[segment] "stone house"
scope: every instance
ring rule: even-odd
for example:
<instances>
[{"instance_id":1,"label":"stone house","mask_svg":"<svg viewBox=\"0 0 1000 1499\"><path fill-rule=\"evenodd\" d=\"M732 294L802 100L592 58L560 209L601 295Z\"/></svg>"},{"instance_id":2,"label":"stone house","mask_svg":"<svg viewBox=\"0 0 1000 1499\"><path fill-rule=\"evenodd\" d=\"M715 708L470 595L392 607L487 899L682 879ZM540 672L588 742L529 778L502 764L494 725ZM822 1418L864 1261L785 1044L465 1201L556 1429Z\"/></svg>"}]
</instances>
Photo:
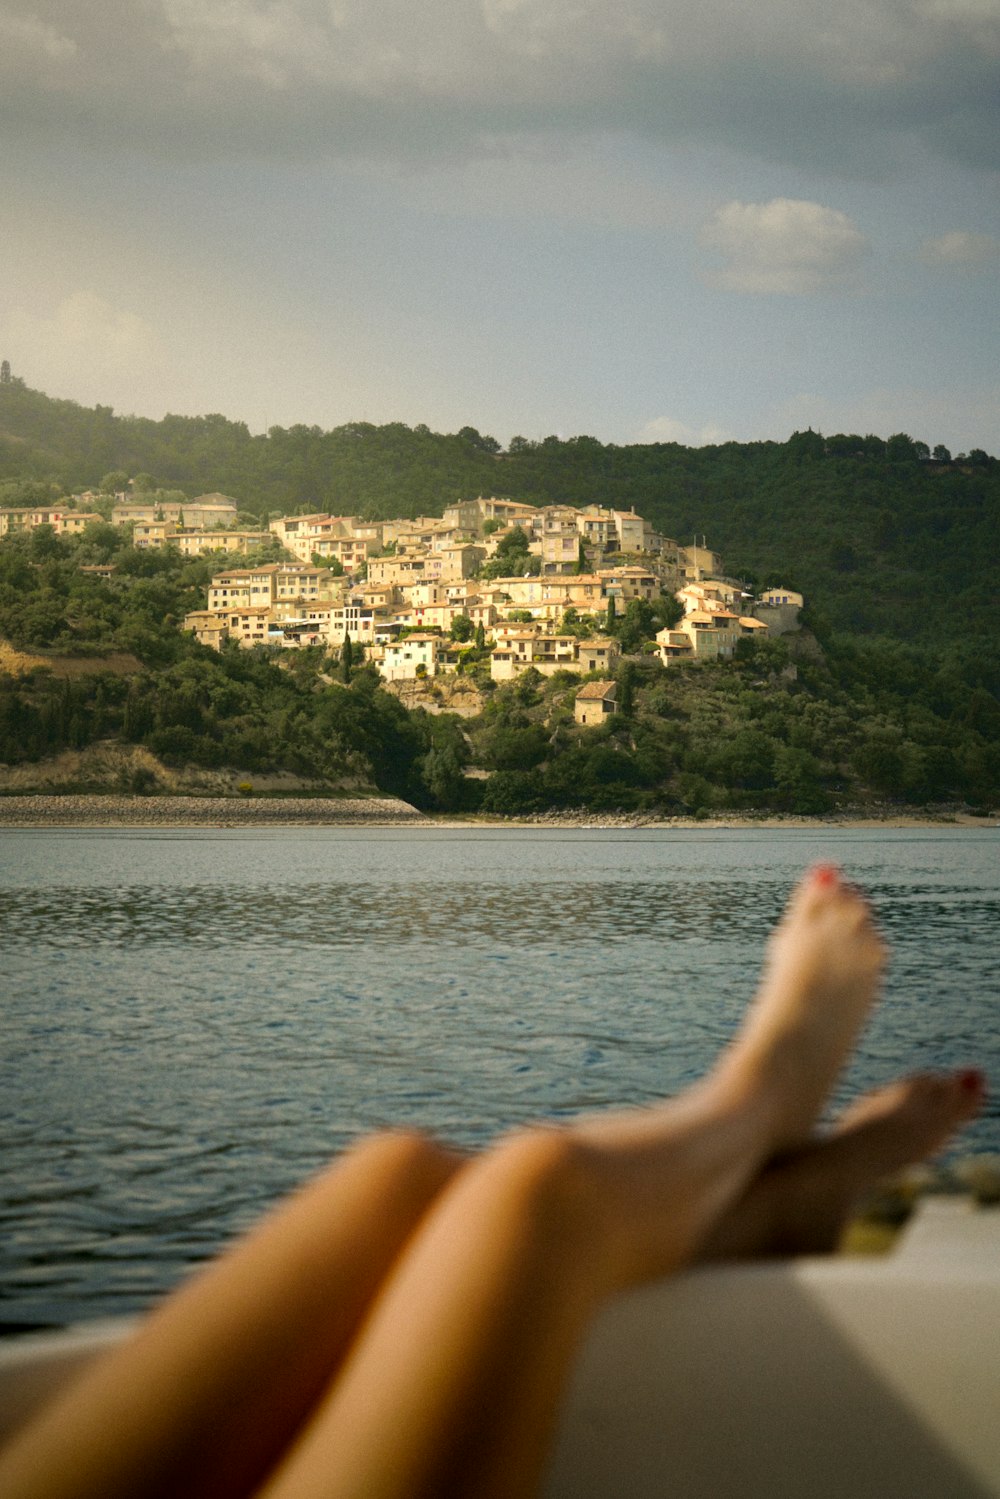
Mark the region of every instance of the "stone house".
<instances>
[{"instance_id":1,"label":"stone house","mask_svg":"<svg viewBox=\"0 0 1000 1499\"><path fill-rule=\"evenodd\" d=\"M271 540L271 533L267 531L234 531L230 530L198 531L175 531L170 539L183 556L194 557L217 551L245 555L249 552L265 545Z\"/></svg>"},{"instance_id":2,"label":"stone house","mask_svg":"<svg viewBox=\"0 0 1000 1499\"><path fill-rule=\"evenodd\" d=\"M195 611L185 617L184 628L192 630L199 642L219 649L227 639L233 639L246 648L270 643L272 638L281 638L275 631L273 637L269 607L239 607L222 611Z\"/></svg>"},{"instance_id":3,"label":"stone house","mask_svg":"<svg viewBox=\"0 0 1000 1499\"><path fill-rule=\"evenodd\" d=\"M282 546L298 555L304 553L303 560L308 560L311 543L323 539L352 537L356 517L342 516L337 517L324 513L314 513L309 515L281 517L270 522L269 530L276 535Z\"/></svg>"},{"instance_id":4,"label":"stone house","mask_svg":"<svg viewBox=\"0 0 1000 1499\"><path fill-rule=\"evenodd\" d=\"M577 660L581 671L588 672L607 669L620 654L620 645L613 637L599 637L588 640L580 640L578 644Z\"/></svg>"},{"instance_id":5,"label":"stone house","mask_svg":"<svg viewBox=\"0 0 1000 1499\"><path fill-rule=\"evenodd\" d=\"M577 640L573 636L542 633L529 629L508 632L494 647L491 653L490 672L493 680L511 680L531 666L544 675L554 675L556 671L578 669L576 654Z\"/></svg>"},{"instance_id":6,"label":"stone house","mask_svg":"<svg viewBox=\"0 0 1000 1499\"><path fill-rule=\"evenodd\" d=\"M804 604L803 596L799 593L786 587L775 587L763 591L759 597L759 603L765 606L791 606L798 609L802 608Z\"/></svg>"},{"instance_id":7,"label":"stone house","mask_svg":"<svg viewBox=\"0 0 1000 1499\"><path fill-rule=\"evenodd\" d=\"M439 635L427 632L410 634L401 640L386 644L379 669L384 678L389 681L406 680L436 675L445 655L445 643Z\"/></svg>"},{"instance_id":8,"label":"stone house","mask_svg":"<svg viewBox=\"0 0 1000 1499\"><path fill-rule=\"evenodd\" d=\"M378 586L390 586L403 587L422 580L424 576L425 553L409 554L368 559L368 583Z\"/></svg>"},{"instance_id":9,"label":"stone house","mask_svg":"<svg viewBox=\"0 0 1000 1499\"><path fill-rule=\"evenodd\" d=\"M137 549L161 549L169 542L173 542L177 529L174 521L161 520L135 521L133 529L132 545Z\"/></svg>"},{"instance_id":10,"label":"stone house","mask_svg":"<svg viewBox=\"0 0 1000 1499\"><path fill-rule=\"evenodd\" d=\"M587 683L577 692L574 707L574 716L576 723L585 726L595 726L604 722L607 717L616 711L616 682L607 680Z\"/></svg>"},{"instance_id":11,"label":"stone house","mask_svg":"<svg viewBox=\"0 0 1000 1499\"><path fill-rule=\"evenodd\" d=\"M676 628L659 631L656 638L662 663L668 665L679 659L689 659L697 662L731 657L743 632L740 626L740 617L726 610L693 610L682 619Z\"/></svg>"},{"instance_id":12,"label":"stone house","mask_svg":"<svg viewBox=\"0 0 1000 1499\"><path fill-rule=\"evenodd\" d=\"M275 576L278 570L278 564L271 563L256 569L234 569L214 576L208 590L208 610L219 611L235 607L269 607L276 597Z\"/></svg>"},{"instance_id":13,"label":"stone house","mask_svg":"<svg viewBox=\"0 0 1000 1499\"><path fill-rule=\"evenodd\" d=\"M63 513L58 529L60 534L67 535L80 534L89 524L104 523L104 517L99 513L75 511Z\"/></svg>"},{"instance_id":14,"label":"stone house","mask_svg":"<svg viewBox=\"0 0 1000 1499\"><path fill-rule=\"evenodd\" d=\"M616 600L624 605L634 599L642 599L650 601L658 597L661 591L660 579L652 570L637 566L623 566L599 570L598 574L605 597L615 596Z\"/></svg>"},{"instance_id":15,"label":"stone house","mask_svg":"<svg viewBox=\"0 0 1000 1499\"><path fill-rule=\"evenodd\" d=\"M330 573L328 569L319 567L279 565L274 575L274 601L291 600L301 600L319 602L340 602L346 590L344 581Z\"/></svg>"},{"instance_id":16,"label":"stone house","mask_svg":"<svg viewBox=\"0 0 1000 1499\"><path fill-rule=\"evenodd\" d=\"M115 505L112 510L112 524L123 525L129 522L146 523L163 520L188 529L206 530L234 526L237 519L237 501L221 495L213 494L182 502L165 502L154 495L147 500L126 502Z\"/></svg>"},{"instance_id":17,"label":"stone house","mask_svg":"<svg viewBox=\"0 0 1000 1499\"><path fill-rule=\"evenodd\" d=\"M50 525L59 532L65 511L44 506L43 508L21 509L10 508L0 509L0 536L24 529L31 529L44 524Z\"/></svg>"},{"instance_id":18,"label":"stone house","mask_svg":"<svg viewBox=\"0 0 1000 1499\"><path fill-rule=\"evenodd\" d=\"M449 543L433 550L424 557L423 576L430 580L445 582L455 582L472 578L486 555L486 549L469 542L457 543Z\"/></svg>"},{"instance_id":19,"label":"stone house","mask_svg":"<svg viewBox=\"0 0 1000 1499\"><path fill-rule=\"evenodd\" d=\"M704 546L696 543L689 547L682 546L678 548L680 571L685 582L697 582L706 577L710 578L723 571L723 563L721 555Z\"/></svg>"}]
</instances>

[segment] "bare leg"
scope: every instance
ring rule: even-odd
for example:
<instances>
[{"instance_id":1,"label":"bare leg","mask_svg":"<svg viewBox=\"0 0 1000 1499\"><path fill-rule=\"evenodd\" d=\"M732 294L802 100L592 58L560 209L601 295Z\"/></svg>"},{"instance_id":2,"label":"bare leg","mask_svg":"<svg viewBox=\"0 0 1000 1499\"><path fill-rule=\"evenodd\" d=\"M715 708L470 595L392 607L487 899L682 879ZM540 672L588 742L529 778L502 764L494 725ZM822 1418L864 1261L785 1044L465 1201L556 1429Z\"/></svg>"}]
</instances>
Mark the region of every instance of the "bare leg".
<instances>
[{"instance_id":1,"label":"bare leg","mask_svg":"<svg viewBox=\"0 0 1000 1499\"><path fill-rule=\"evenodd\" d=\"M847 1111L830 1137L807 1146L766 1168L751 1184L741 1199L726 1213L698 1251L698 1262L776 1255L829 1253L834 1249L855 1205L888 1176L935 1154L982 1107L983 1077L972 1071L945 1076L920 1075L898 1081L861 1099Z\"/></svg>"},{"instance_id":2,"label":"bare leg","mask_svg":"<svg viewBox=\"0 0 1000 1499\"><path fill-rule=\"evenodd\" d=\"M582 1333L599 1303L618 1290L679 1267L770 1156L807 1134L874 998L884 956L864 901L830 870L819 870L803 882L773 943L765 977L744 1029L709 1077L680 1098L654 1108L586 1118L566 1130L538 1130L513 1138L458 1174L439 1198L397 1264L338 1379L265 1493L269 1499L404 1499L532 1494L542 1471L558 1400Z\"/></svg>"},{"instance_id":3,"label":"bare leg","mask_svg":"<svg viewBox=\"0 0 1000 1499\"><path fill-rule=\"evenodd\" d=\"M391 1134L367 1140L295 1195L235 1249L208 1267L153 1314L134 1339L104 1359L27 1429L0 1458L0 1492L12 1499L128 1499L157 1495L218 1499L254 1491L338 1367L379 1285L427 1207L463 1160L414 1135Z\"/></svg>"}]
</instances>

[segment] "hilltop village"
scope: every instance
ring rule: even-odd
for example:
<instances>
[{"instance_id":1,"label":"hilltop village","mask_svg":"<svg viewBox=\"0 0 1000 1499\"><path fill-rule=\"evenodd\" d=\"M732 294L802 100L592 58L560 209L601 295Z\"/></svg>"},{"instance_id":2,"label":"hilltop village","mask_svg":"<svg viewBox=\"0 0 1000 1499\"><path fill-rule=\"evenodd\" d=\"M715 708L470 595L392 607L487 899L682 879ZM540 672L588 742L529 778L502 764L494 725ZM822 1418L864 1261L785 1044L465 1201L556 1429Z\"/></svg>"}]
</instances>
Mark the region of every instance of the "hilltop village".
<instances>
[{"instance_id":1,"label":"hilltop village","mask_svg":"<svg viewBox=\"0 0 1000 1499\"><path fill-rule=\"evenodd\" d=\"M292 650L315 645L375 666L386 681L421 680L464 669L471 656L488 663L493 681L509 680L531 667L544 676L566 670L603 676L580 689L575 716L581 724L600 722L615 706L614 664L623 647L613 621L636 620L649 652L667 665L731 657L739 640L793 628L803 598L788 589L769 589L756 599L724 573L721 557L703 543L684 546L660 534L635 510L557 505L538 508L503 498L478 498L448 506L441 517L371 521L357 516L293 515L271 520L268 530L239 530L237 501L217 493L186 501L118 495L111 513L112 525L130 527L135 549L175 548L186 557L226 554L246 560L212 576L205 608L188 614L182 623L202 643L220 650L225 642ZM78 534L102 515L55 506L47 511L0 511L0 534L47 523L59 534Z\"/></svg>"},{"instance_id":2,"label":"hilltop village","mask_svg":"<svg viewBox=\"0 0 1000 1499\"><path fill-rule=\"evenodd\" d=\"M179 517L152 518L148 507L120 506L113 518L132 521L136 547L175 545L192 553L207 546L245 553L273 536L288 559L225 569L212 578L205 609L189 614L183 622L201 642L218 648L226 641L291 649L317 644L370 661L387 681L425 678L460 669L469 649L489 650L489 672L494 681L508 680L531 666L545 676L566 669L587 673L611 669L621 645L607 627L639 600L663 665L731 656L740 638L791 627L803 598L789 590L771 589L754 599L722 571L722 558L704 544L686 547L661 535L635 511L562 505L536 508L507 499L480 498L446 507L443 516L371 522L354 516L304 515L271 520L269 533L179 530ZM657 612L670 622L655 630ZM664 600L677 600L677 607L662 609ZM192 521L190 504L182 519Z\"/></svg>"}]
</instances>

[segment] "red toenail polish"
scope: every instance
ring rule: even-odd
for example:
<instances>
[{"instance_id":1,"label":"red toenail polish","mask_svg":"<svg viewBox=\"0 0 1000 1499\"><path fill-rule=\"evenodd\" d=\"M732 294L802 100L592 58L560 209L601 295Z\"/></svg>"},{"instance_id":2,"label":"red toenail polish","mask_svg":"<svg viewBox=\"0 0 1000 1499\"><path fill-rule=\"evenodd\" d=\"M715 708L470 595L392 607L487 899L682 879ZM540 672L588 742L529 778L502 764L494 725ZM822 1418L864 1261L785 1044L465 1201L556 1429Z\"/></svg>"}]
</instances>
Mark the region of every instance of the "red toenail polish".
<instances>
[{"instance_id":1,"label":"red toenail polish","mask_svg":"<svg viewBox=\"0 0 1000 1499\"><path fill-rule=\"evenodd\" d=\"M985 1089L985 1075L980 1069L967 1069L959 1073L958 1078L961 1087L968 1092L979 1092Z\"/></svg>"},{"instance_id":2,"label":"red toenail polish","mask_svg":"<svg viewBox=\"0 0 1000 1499\"><path fill-rule=\"evenodd\" d=\"M836 865L829 864L819 864L814 868L813 877L817 883L826 886L830 886L837 883L839 878L839 871Z\"/></svg>"}]
</instances>

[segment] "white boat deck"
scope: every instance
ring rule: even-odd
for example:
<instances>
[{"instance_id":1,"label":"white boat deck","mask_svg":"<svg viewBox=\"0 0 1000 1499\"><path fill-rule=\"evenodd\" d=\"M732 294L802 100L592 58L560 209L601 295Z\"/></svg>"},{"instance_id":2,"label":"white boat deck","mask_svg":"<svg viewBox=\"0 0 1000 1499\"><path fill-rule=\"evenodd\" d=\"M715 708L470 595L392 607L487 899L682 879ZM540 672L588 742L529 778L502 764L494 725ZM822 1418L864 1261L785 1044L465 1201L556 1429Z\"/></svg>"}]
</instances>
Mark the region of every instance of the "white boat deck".
<instances>
[{"instance_id":1,"label":"white boat deck","mask_svg":"<svg viewBox=\"0 0 1000 1499\"><path fill-rule=\"evenodd\" d=\"M1000 1499L1000 1209L977 1209L966 1198L926 1198L889 1256L826 1258L699 1270L624 1297L605 1310L586 1343L569 1393L545 1499L885 1499ZM18 1338L0 1344L0 1436L12 1429L65 1377L127 1331L132 1322L113 1322Z\"/></svg>"},{"instance_id":2,"label":"white boat deck","mask_svg":"<svg viewBox=\"0 0 1000 1499\"><path fill-rule=\"evenodd\" d=\"M889 1256L818 1258L697 1271L631 1295L604 1312L583 1351L563 1420L545 1499L659 1499L666 1495L694 1499L984 1499L1000 1495L1000 1209L976 1209L968 1198L925 1198Z\"/></svg>"}]
</instances>

